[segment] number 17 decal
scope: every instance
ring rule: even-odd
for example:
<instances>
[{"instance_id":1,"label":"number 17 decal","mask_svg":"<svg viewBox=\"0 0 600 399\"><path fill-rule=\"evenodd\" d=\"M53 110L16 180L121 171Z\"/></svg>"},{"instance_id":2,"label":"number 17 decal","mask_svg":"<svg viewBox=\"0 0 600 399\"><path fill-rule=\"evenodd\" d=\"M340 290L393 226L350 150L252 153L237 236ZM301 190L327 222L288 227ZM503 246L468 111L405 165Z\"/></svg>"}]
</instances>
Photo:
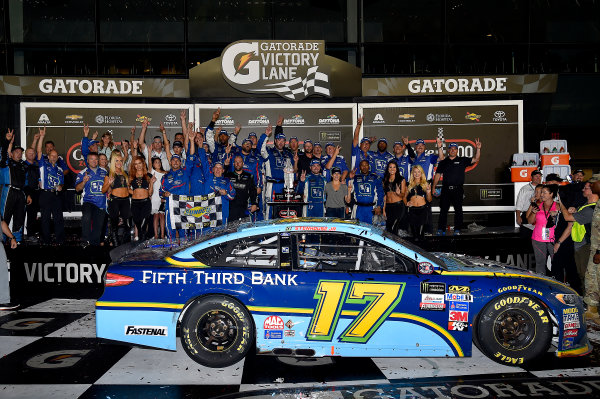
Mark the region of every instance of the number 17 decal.
<instances>
[{"instance_id":1,"label":"number 17 decal","mask_svg":"<svg viewBox=\"0 0 600 399\"><path fill-rule=\"evenodd\" d=\"M348 290L349 281L341 281L321 280L318 286L314 296L318 303L310 323L307 335L307 340L331 341L337 326L343 303L358 304L367 304L338 338L342 342L366 343L393 310L400 301L403 293L405 283L377 282L354 281Z\"/></svg>"}]
</instances>

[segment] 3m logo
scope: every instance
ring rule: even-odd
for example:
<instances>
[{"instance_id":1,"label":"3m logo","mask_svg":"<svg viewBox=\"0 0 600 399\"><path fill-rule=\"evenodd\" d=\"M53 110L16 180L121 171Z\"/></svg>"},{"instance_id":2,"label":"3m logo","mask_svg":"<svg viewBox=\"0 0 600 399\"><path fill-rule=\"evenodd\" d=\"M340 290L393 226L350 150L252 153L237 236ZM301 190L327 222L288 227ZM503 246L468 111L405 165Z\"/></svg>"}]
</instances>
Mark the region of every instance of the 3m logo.
<instances>
[{"instance_id":1,"label":"3m logo","mask_svg":"<svg viewBox=\"0 0 600 399\"><path fill-rule=\"evenodd\" d=\"M467 322L468 320L468 312L460 311L450 311L449 314L449 321L456 321Z\"/></svg>"}]
</instances>

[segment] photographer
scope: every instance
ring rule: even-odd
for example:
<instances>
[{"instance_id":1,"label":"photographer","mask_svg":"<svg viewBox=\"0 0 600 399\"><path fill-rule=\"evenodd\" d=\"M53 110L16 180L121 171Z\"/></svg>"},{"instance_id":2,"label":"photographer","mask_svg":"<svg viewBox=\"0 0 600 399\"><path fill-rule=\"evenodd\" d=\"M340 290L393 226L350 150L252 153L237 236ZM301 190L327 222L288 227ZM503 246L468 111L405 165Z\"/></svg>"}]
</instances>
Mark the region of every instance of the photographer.
<instances>
[{"instance_id":1,"label":"photographer","mask_svg":"<svg viewBox=\"0 0 600 399\"><path fill-rule=\"evenodd\" d=\"M558 193L558 185L554 184L545 184L541 190L541 200L540 204L532 204L531 212L528 211L528 222L534 226L532 237L532 244L534 251L536 266L536 272L542 274L546 275L546 264L548 255L552 258L554 255L555 227L555 219L558 213L558 206L555 200Z\"/></svg>"}]
</instances>

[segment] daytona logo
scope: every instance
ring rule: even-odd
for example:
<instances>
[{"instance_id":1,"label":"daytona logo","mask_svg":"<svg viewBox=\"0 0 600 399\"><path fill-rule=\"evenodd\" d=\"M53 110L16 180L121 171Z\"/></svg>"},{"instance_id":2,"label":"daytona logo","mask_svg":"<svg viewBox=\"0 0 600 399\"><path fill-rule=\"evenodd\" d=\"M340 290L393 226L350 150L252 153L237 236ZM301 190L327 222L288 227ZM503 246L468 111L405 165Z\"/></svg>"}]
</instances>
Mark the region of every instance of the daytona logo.
<instances>
[{"instance_id":1,"label":"daytona logo","mask_svg":"<svg viewBox=\"0 0 600 399\"><path fill-rule=\"evenodd\" d=\"M158 336L168 336L167 330L168 331L167 327L159 326L144 326L126 325L125 328L125 335L135 335Z\"/></svg>"}]
</instances>

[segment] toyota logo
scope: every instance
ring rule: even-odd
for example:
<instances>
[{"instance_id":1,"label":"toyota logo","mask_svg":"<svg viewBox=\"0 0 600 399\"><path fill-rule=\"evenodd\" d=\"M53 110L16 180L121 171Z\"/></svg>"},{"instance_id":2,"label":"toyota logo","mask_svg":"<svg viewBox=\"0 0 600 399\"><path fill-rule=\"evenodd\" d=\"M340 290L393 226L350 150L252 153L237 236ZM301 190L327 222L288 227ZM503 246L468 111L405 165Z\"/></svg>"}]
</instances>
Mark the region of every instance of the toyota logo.
<instances>
[{"instance_id":1,"label":"toyota logo","mask_svg":"<svg viewBox=\"0 0 600 399\"><path fill-rule=\"evenodd\" d=\"M504 111L501 111L499 110L495 112L494 115L497 118L504 118L506 114Z\"/></svg>"},{"instance_id":2,"label":"toyota logo","mask_svg":"<svg viewBox=\"0 0 600 399\"><path fill-rule=\"evenodd\" d=\"M169 114L165 116L165 120L168 122L174 122L176 120L176 116L173 114Z\"/></svg>"}]
</instances>

